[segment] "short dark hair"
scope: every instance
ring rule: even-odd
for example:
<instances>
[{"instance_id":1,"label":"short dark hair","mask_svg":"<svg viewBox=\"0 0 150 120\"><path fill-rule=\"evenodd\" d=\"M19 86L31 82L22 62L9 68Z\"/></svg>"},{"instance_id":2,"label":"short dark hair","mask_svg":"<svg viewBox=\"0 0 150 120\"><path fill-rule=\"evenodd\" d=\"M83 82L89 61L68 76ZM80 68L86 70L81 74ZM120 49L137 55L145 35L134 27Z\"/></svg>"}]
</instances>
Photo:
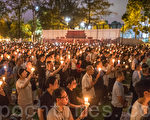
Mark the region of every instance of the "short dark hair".
<instances>
[{"instance_id":1,"label":"short dark hair","mask_svg":"<svg viewBox=\"0 0 150 120\"><path fill-rule=\"evenodd\" d=\"M136 69L141 65L138 63L136 64L135 65L135 69Z\"/></svg>"},{"instance_id":2,"label":"short dark hair","mask_svg":"<svg viewBox=\"0 0 150 120\"><path fill-rule=\"evenodd\" d=\"M27 70L23 68L20 68L18 71L18 72L19 78L23 72Z\"/></svg>"},{"instance_id":3,"label":"short dark hair","mask_svg":"<svg viewBox=\"0 0 150 120\"><path fill-rule=\"evenodd\" d=\"M67 85L72 83L75 79L75 77L71 76L70 75L67 79Z\"/></svg>"},{"instance_id":4,"label":"short dark hair","mask_svg":"<svg viewBox=\"0 0 150 120\"><path fill-rule=\"evenodd\" d=\"M117 72L116 77L118 78L119 77L123 75L124 75L122 71L120 70L118 71Z\"/></svg>"},{"instance_id":5,"label":"short dark hair","mask_svg":"<svg viewBox=\"0 0 150 120\"><path fill-rule=\"evenodd\" d=\"M46 88L49 88L49 84L54 85L55 81L57 80L55 76L51 76L47 79L46 84Z\"/></svg>"},{"instance_id":6,"label":"short dark hair","mask_svg":"<svg viewBox=\"0 0 150 120\"><path fill-rule=\"evenodd\" d=\"M150 80L143 80L139 81L137 84L136 82L135 89L135 90L139 98L142 97L144 97L144 93L145 91L149 91L150 89Z\"/></svg>"},{"instance_id":7,"label":"short dark hair","mask_svg":"<svg viewBox=\"0 0 150 120\"><path fill-rule=\"evenodd\" d=\"M57 98L61 98L62 91L65 91L65 89L61 87L59 88L58 88L55 90L54 91L52 96L54 101L55 101L55 103Z\"/></svg>"}]
</instances>

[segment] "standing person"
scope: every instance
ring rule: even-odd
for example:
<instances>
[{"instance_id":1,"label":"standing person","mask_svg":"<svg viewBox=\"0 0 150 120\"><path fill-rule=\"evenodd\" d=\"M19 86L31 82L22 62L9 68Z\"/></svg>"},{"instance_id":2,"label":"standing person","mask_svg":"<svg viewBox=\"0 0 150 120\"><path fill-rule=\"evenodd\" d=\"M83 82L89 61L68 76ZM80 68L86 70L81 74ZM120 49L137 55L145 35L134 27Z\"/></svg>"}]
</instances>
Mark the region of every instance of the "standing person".
<instances>
[{"instance_id":1,"label":"standing person","mask_svg":"<svg viewBox=\"0 0 150 120\"><path fill-rule=\"evenodd\" d=\"M46 78L45 80L46 76L46 71L45 58L44 54L42 54L39 56L39 60L37 62L37 71L38 75L39 89L39 98L45 90L45 82Z\"/></svg>"},{"instance_id":2,"label":"standing person","mask_svg":"<svg viewBox=\"0 0 150 120\"><path fill-rule=\"evenodd\" d=\"M78 104L80 103L81 104L85 103L84 102L81 98L79 98L75 90L76 86L77 88L77 83L74 77L72 76L71 76L66 79L68 79L67 82L66 92L68 96L69 100L69 103L70 109L74 118L78 117L77 116L77 109L75 108L79 108L83 106Z\"/></svg>"},{"instance_id":3,"label":"standing person","mask_svg":"<svg viewBox=\"0 0 150 120\"><path fill-rule=\"evenodd\" d=\"M95 80L96 81L93 81L92 76L94 73L94 69L92 65L88 65L90 66L87 66L85 75L83 76L82 81L82 91L83 97L87 97L90 98L90 102L93 104L97 102L96 100L95 102L95 96L96 98L95 93L94 86L96 83L100 75L101 74L98 74Z\"/></svg>"},{"instance_id":4,"label":"standing person","mask_svg":"<svg viewBox=\"0 0 150 120\"><path fill-rule=\"evenodd\" d=\"M135 102L132 107L132 110L130 120L142 120L140 119L145 120L149 120L148 118L149 114L148 109L149 109L149 105L148 105L150 101L150 81L148 80L143 80L139 81L135 86L135 89L138 96L139 97ZM141 119L144 117L146 119Z\"/></svg>"},{"instance_id":5,"label":"standing person","mask_svg":"<svg viewBox=\"0 0 150 120\"><path fill-rule=\"evenodd\" d=\"M136 64L135 67L135 69L132 76L132 84L133 88L132 93L133 91L133 97L131 105L133 105L133 104L137 99L138 97L135 91L135 87L136 83L137 83L141 80L141 76L140 67L141 69L140 64Z\"/></svg>"},{"instance_id":6,"label":"standing person","mask_svg":"<svg viewBox=\"0 0 150 120\"><path fill-rule=\"evenodd\" d=\"M52 76L48 78L47 83L48 86L46 92L41 96L40 101L40 105L38 109L38 112L39 120L46 120L46 117L49 110L53 107L54 103L52 96L54 90L58 88L59 87L58 80L57 81L56 77Z\"/></svg>"},{"instance_id":7,"label":"standing person","mask_svg":"<svg viewBox=\"0 0 150 120\"><path fill-rule=\"evenodd\" d=\"M32 90L30 81L32 77L33 73L32 71L28 77L27 76L27 71L24 69L20 69L18 73L19 77L19 78L16 83L16 87L18 95L18 103L22 110L22 120L26 120L27 118L27 112L26 112L28 107L29 106L33 105L32 96ZM28 109L29 111L30 116L33 112L33 111Z\"/></svg>"},{"instance_id":8,"label":"standing person","mask_svg":"<svg viewBox=\"0 0 150 120\"><path fill-rule=\"evenodd\" d=\"M72 116L72 114L68 106L66 106L68 103L68 96L64 89L63 88L59 88L55 90L53 94L53 97L56 103L55 103L53 108L49 111L47 116L47 120L74 120ZM87 114L87 110L86 108L76 120L80 120L84 118L84 116L85 118Z\"/></svg>"},{"instance_id":9,"label":"standing person","mask_svg":"<svg viewBox=\"0 0 150 120\"><path fill-rule=\"evenodd\" d=\"M71 76L75 76L73 77L77 78L77 68L76 63L77 65L77 60L75 55L73 55L73 59L71 61Z\"/></svg>"},{"instance_id":10,"label":"standing person","mask_svg":"<svg viewBox=\"0 0 150 120\"><path fill-rule=\"evenodd\" d=\"M112 108L112 113L111 120L120 120L121 114L122 114L122 110L123 108L126 104L124 93L124 88L122 82L124 79L124 75L122 71L118 71L116 76L116 80L113 87L112 96L112 102L111 100Z\"/></svg>"}]
</instances>

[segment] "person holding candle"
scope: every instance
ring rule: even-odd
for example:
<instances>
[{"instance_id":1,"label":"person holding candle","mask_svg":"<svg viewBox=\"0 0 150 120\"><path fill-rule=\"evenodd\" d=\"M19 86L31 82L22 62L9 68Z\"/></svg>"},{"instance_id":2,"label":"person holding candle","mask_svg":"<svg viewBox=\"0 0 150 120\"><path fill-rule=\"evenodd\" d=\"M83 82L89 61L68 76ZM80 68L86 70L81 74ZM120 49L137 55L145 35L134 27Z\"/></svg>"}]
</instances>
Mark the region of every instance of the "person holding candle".
<instances>
[{"instance_id":1,"label":"person holding candle","mask_svg":"<svg viewBox=\"0 0 150 120\"><path fill-rule=\"evenodd\" d=\"M1 109L1 116L3 115L4 116L8 114L8 112L6 108L6 106L8 106L9 105L9 100L8 100L7 94L5 93L5 91L4 91L4 82L3 81L0 81L0 106L2 109ZM5 117L0 117L0 118L5 119ZM4 106L5 106L5 107ZM3 108L4 107L4 108Z\"/></svg>"},{"instance_id":2,"label":"person holding candle","mask_svg":"<svg viewBox=\"0 0 150 120\"><path fill-rule=\"evenodd\" d=\"M83 97L87 97L91 99L90 100L91 104L97 104L97 102L95 98L96 97L95 92L94 86L96 83L100 75L99 73L94 81L93 80L92 76L94 73L94 69L92 65L90 65L86 67L86 73L83 77L82 80L82 93Z\"/></svg>"},{"instance_id":3,"label":"person holding candle","mask_svg":"<svg viewBox=\"0 0 150 120\"><path fill-rule=\"evenodd\" d=\"M66 106L68 103L68 96L66 92L63 88L59 88L55 90L53 94L53 97L55 101L54 107L52 107L52 109L48 112L47 119L48 120L57 120L55 119L62 120L80 120L86 117L87 115L87 109L84 109L80 115L77 119L73 119L72 114L68 106Z\"/></svg>"},{"instance_id":4,"label":"person holding candle","mask_svg":"<svg viewBox=\"0 0 150 120\"><path fill-rule=\"evenodd\" d=\"M16 83L16 87L18 95L18 103L22 110L22 120L26 120L27 118L27 111L26 113L28 106L30 106L33 104L32 97L32 90L30 81L33 75L33 72L29 73L31 74L27 76L27 71L24 69L20 69L18 72L19 78ZM28 109L29 110L29 114L32 115L33 113L33 111Z\"/></svg>"}]
</instances>

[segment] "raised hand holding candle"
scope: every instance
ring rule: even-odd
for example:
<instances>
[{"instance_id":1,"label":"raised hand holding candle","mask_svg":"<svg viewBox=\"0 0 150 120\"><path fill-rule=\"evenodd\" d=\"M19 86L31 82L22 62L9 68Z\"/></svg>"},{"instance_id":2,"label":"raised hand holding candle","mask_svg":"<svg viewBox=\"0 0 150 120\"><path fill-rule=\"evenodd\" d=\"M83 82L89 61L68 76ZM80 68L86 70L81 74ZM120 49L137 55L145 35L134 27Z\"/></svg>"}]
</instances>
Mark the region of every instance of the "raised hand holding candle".
<instances>
[{"instance_id":1,"label":"raised hand holding candle","mask_svg":"<svg viewBox=\"0 0 150 120\"><path fill-rule=\"evenodd\" d=\"M35 68L32 67L31 70L33 73L35 70Z\"/></svg>"},{"instance_id":2,"label":"raised hand holding candle","mask_svg":"<svg viewBox=\"0 0 150 120\"><path fill-rule=\"evenodd\" d=\"M0 80L0 87L3 83L2 80L1 82Z\"/></svg>"},{"instance_id":3,"label":"raised hand holding candle","mask_svg":"<svg viewBox=\"0 0 150 120\"><path fill-rule=\"evenodd\" d=\"M90 104L88 101L88 98L86 96L84 99L84 103L87 108Z\"/></svg>"},{"instance_id":4,"label":"raised hand holding candle","mask_svg":"<svg viewBox=\"0 0 150 120\"><path fill-rule=\"evenodd\" d=\"M101 71L101 68L98 68L99 72Z\"/></svg>"}]
</instances>

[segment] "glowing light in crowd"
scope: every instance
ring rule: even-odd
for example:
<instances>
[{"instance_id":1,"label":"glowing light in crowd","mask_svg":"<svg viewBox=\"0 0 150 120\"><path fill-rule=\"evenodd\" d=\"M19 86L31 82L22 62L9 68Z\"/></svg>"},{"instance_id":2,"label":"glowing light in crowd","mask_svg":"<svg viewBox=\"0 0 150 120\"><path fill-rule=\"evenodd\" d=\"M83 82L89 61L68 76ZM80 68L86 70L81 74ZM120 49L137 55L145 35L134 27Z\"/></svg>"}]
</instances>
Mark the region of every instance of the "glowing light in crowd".
<instances>
[{"instance_id":1,"label":"glowing light in crowd","mask_svg":"<svg viewBox=\"0 0 150 120\"><path fill-rule=\"evenodd\" d=\"M4 77L2 77L2 78L4 82L6 78Z\"/></svg>"},{"instance_id":2,"label":"glowing light in crowd","mask_svg":"<svg viewBox=\"0 0 150 120\"><path fill-rule=\"evenodd\" d=\"M0 87L3 83L2 80L1 82L0 80Z\"/></svg>"},{"instance_id":3,"label":"glowing light in crowd","mask_svg":"<svg viewBox=\"0 0 150 120\"><path fill-rule=\"evenodd\" d=\"M60 63L63 64L65 62L61 60Z\"/></svg>"},{"instance_id":4,"label":"glowing light in crowd","mask_svg":"<svg viewBox=\"0 0 150 120\"><path fill-rule=\"evenodd\" d=\"M53 70L55 70L55 66L54 65Z\"/></svg>"},{"instance_id":5,"label":"glowing light in crowd","mask_svg":"<svg viewBox=\"0 0 150 120\"><path fill-rule=\"evenodd\" d=\"M112 59L113 63L115 62L115 59Z\"/></svg>"},{"instance_id":6,"label":"glowing light in crowd","mask_svg":"<svg viewBox=\"0 0 150 120\"><path fill-rule=\"evenodd\" d=\"M4 66L4 69L7 69L7 66Z\"/></svg>"},{"instance_id":7,"label":"glowing light in crowd","mask_svg":"<svg viewBox=\"0 0 150 120\"><path fill-rule=\"evenodd\" d=\"M31 68L31 71L34 72L35 70L35 68Z\"/></svg>"},{"instance_id":8,"label":"glowing light in crowd","mask_svg":"<svg viewBox=\"0 0 150 120\"><path fill-rule=\"evenodd\" d=\"M8 54L7 58L10 59L10 56Z\"/></svg>"},{"instance_id":9,"label":"glowing light in crowd","mask_svg":"<svg viewBox=\"0 0 150 120\"><path fill-rule=\"evenodd\" d=\"M120 64L120 60L118 60L118 64Z\"/></svg>"},{"instance_id":10,"label":"glowing light in crowd","mask_svg":"<svg viewBox=\"0 0 150 120\"><path fill-rule=\"evenodd\" d=\"M88 101L88 98L86 96L84 99L84 103L87 108L89 105L90 105Z\"/></svg>"},{"instance_id":11,"label":"glowing light in crowd","mask_svg":"<svg viewBox=\"0 0 150 120\"><path fill-rule=\"evenodd\" d=\"M128 65L126 65L125 68L128 68Z\"/></svg>"},{"instance_id":12,"label":"glowing light in crowd","mask_svg":"<svg viewBox=\"0 0 150 120\"><path fill-rule=\"evenodd\" d=\"M68 55L68 59L70 59L70 55Z\"/></svg>"},{"instance_id":13,"label":"glowing light in crowd","mask_svg":"<svg viewBox=\"0 0 150 120\"><path fill-rule=\"evenodd\" d=\"M1 58L3 58L3 54L2 53Z\"/></svg>"},{"instance_id":14,"label":"glowing light in crowd","mask_svg":"<svg viewBox=\"0 0 150 120\"><path fill-rule=\"evenodd\" d=\"M98 68L99 71L101 71L101 68Z\"/></svg>"}]
</instances>

